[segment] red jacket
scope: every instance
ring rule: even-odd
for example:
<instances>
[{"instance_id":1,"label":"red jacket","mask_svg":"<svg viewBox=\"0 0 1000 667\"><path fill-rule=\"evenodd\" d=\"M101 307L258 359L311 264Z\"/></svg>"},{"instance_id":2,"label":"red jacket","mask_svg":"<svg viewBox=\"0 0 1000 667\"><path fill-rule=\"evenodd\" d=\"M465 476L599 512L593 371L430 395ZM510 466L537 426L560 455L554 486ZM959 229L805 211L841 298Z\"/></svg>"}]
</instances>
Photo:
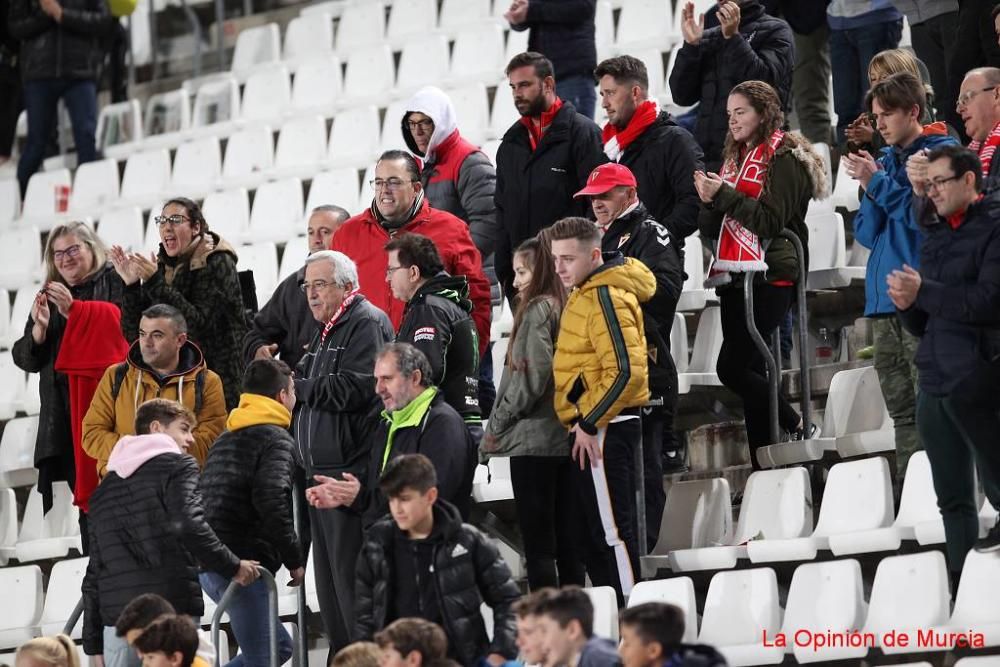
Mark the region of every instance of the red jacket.
<instances>
[{"instance_id":1,"label":"red jacket","mask_svg":"<svg viewBox=\"0 0 1000 667\"><path fill-rule=\"evenodd\" d=\"M450 275L466 277L473 306L472 316L478 333L480 354L484 354L490 338L491 305L489 283L483 271L481 255L472 240L468 226L464 221L447 212L435 209L425 200L415 217L403 226L399 231L417 233L429 237L436 245L446 270ZM402 321L405 303L393 297L386 276L388 257L383 248L391 238L389 232L381 226L369 209L351 218L339 228L332 240L331 249L345 254L357 264L361 292L373 304L387 313L397 331Z\"/></svg>"}]
</instances>

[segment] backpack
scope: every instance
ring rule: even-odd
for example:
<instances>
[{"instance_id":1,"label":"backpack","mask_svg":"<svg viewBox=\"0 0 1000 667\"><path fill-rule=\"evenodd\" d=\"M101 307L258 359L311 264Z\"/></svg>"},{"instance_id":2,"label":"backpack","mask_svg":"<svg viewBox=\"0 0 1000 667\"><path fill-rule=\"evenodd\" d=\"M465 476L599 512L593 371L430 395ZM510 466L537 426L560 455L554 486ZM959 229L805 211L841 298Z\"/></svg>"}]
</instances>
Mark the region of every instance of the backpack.
<instances>
[{"instance_id":1,"label":"backpack","mask_svg":"<svg viewBox=\"0 0 1000 667\"><path fill-rule=\"evenodd\" d=\"M116 401L128 371L129 366L127 362L122 362L116 368L111 389L111 395L112 401ZM195 377L195 398L194 413L197 414L202 409L203 401L205 378L205 373L202 369Z\"/></svg>"}]
</instances>

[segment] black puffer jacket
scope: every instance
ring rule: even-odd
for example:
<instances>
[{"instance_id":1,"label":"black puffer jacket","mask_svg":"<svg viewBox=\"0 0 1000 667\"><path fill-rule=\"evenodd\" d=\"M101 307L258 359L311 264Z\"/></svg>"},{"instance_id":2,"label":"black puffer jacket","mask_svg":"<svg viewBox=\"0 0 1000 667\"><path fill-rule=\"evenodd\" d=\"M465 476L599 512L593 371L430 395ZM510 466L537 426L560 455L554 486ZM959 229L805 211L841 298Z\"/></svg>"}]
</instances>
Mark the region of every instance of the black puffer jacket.
<instances>
[{"instance_id":1,"label":"black puffer jacket","mask_svg":"<svg viewBox=\"0 0 1000 667\"><path fill-rule=\"evenodd\" d=\"M766 14L758 0L741 1L741 20L738 34L727 40L722 37L721 28L706 29L699 43L695 45L684 43L678 53L675 65L669 77L670 89L675 102L682 105L698 105L695 138L703 149L706 168L718 173L728 125L727 104L729 93L734 86L747 80L759 80L769 83L777 89L786 115L791 109L791 86L794 61L794 45L792 31L786 22Z\"/></svg>"},{"instance_id":2,"label":"black puffer jacket","mask_svg":"<svg viewBox=\"0 0 1000 667\"><path fill-rule=\"evenodd\" d=\"M594 167L608 161L603 152L599 129L593 121L577 113L571 102L565 102L533 151L527 129L519 120L507 131L497 152L497 182L495 196L498 234L495 259L497 277L506 294L513 294L512 252L519 244L563 217L586 215L589 209L585 201L573 199L573 195L582 188Z\"/></svg>"},{"instance_id":3,"label":"black puffer jacket","mask_svg":"<svg viewBox=\"0 0 1000 667\"><path fill-rule=\"evenodd\" d=\"M443 271L421 286L407 304L396 340L413 344L427 356L433 373L432 383L440 388L446 402L454 408L466 422L477 423L481 421L478 393L479 366L478 339L475 324L471 318L472 303L468 296L468 285L465 276L451 276Z\"/></svg>"},{"instance_id":4,"label":"black puffer jacket","mask_svg":"<svg viewBox=\"0 0 1000 667\"><path fill-rule=\"evenodd\" d=\"M994 193L969 207L961 224L956 230L938 216L925 198L914 198L915 213L925 233L920 255L922 283L914 306L898 313L906 329L921 338L915 359L921 390L937 396L959 393L964 398L972 400L986 399L1000 404L1000 225L1000 193Z\"/></svg>"},{"instance_id":5,"label":"black puffer jacket","mask_svg":"<svg viewBox=\"0 0 1000 667\"><path fill-rule=\"evenodd\" d=\"M544 54L553 64L556 81L573 76L592 76L597 64L595 29L596 0L533 0L529 3L525 22L511 27L516 31L530 30L527 50Z\"/></svg>"},{"instance_id":6,"label":"black puffer jacket","mask_svg":"<svg viewBox=\"0 0 1000 667\"><path fill-rule=\"evenodd\" d=\"M675 240L679 241L697 231L697 222L700 209L700 200L694 187L692 174L703 167L703 153L692 135L685 129L676 124L667 112L662 111L652 125L631 143L627 147L618 162L629 168L637 179L639 196L654 219L668 229Z\"/></svg>"},{"instance_id":7,"label":"black puffer jacket","mask_svg":"<svg viewBox=\"0 0 1000 667\"><path fill-rule=\"evenodd\" d=\"M213 444L206 461L199 486L203 499L206 519L221 540L241 559L256 560L273 573L283 564L290 570L300 567L303 562L293 520L291 497L295 444L287 429L279 424L265 422L272 417L282 417L287 425L288 410L280 414L282 406L273 400L255 394L242 394L239 407L232 412L227 423L227 428Z\"/></svg>"},{"instance_id":8,"label":"black puffer jacket","mask_svg":"<svg viewBox=\"0 0 1000 667\"><path fill-rule=\"evenodd\" d=\"M38 0L11 0L9 15L9 32L15 38L21 40L20 57L22 77L24 81L53 78L64 79L96 79L104 56L100 40L112 27L111 17L106 0L60 0L63 9L62 22L58 23L42 11Z\"/></svg>"},{"instance_id":9,"label":"black puffer jacket","mask_svg":"<svg viewBox=\"0 0 1000 667\"><path fill-rule=\"evenodd\" d=\"M50 319L45 341L40 345L35 344L31 334L34 322L30 315L24 327L24 334L14 345L11 351L14 363L25 372L40 374L39 383L40 404L39 423L33 462L39 471L39 489L43 496L51 496L52 481L67 480L72 485L75 478L74 453L71 429L68 379L53 369L60 349L67 322L54 305L50 305ZM124 284L109 262L86 281L69 289L75 299L91 301L107 301L121 306Z\"/></svg>"},{"instance_id":10,"label":"black puffer jacket","mask_svg":"<svg viewBox=\"0 0 1000 667\"><path fill-rule=\"evenodd\" d=\"M90 498L89 533L90 558L82 589L84 600L84 650L89 655L97 655L103 652L103 627L114 625L123 608L136 596L145 593L155 593L167 599L180 614L200 617L204 611L202 592L198 578L199 564L228 578L236 575L240 560L221 543L205 520L200 495L197 491L199 468L194 458L186 454L164 453L152 457L126 478L113 471L107 475Z\"/></svg>"},{"instance_id":11,"label":"black puffer jacket","mask_svg":"<svg viewBox=\"0 0 1000 667\"><path fill-rule=\"evenodd\" d=\"M520 597L520 592L499 552L477 528L463 523L456 508L439 499L434 506L434 539L433 568L429 574L434 594L448 640L449 654L465 666L475 665L479 659L494 652L512 660L517 655L515 621L511 606ZM395 603L397 572L414 570L414 564L396 564L394 542L402 536L393 519L386 517L367 530L357 567L355 640L370 640L376 632L394 620L390 615ZM494 639L489 642L479 607L484 602L493 609Z\"/></svg>"}]
</instances>

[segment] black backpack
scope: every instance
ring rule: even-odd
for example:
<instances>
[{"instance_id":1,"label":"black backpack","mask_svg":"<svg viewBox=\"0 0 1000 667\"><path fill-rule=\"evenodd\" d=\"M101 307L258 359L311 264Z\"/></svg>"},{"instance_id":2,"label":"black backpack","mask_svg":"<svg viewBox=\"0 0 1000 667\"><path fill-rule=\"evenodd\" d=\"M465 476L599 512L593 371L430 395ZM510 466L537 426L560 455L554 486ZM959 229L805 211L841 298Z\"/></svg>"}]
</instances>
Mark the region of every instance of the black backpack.
<instances>
[{"instance_id":1,"label":"black backpack","mask_svg":"<svg viewBox=\"0 0 1000 667\"><path fill-rule=\"evenodd\" d=\"M122 362L116 367L111 389L111 395L112 401L116 401L128 371L129 366L128 362ZM202 409L203 401L205 378L205 370L199 371L195 378L195 400L194 411L196 415Z\"/></svg>"}]
</instances>

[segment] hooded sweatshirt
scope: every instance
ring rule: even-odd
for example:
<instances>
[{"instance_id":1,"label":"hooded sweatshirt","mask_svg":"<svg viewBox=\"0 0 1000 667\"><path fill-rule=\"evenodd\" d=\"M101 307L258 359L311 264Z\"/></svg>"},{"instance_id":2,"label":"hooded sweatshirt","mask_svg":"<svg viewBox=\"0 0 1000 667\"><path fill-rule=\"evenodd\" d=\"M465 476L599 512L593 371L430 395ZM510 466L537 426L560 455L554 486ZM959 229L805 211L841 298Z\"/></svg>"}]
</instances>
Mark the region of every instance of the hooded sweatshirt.
<instances>
[{"instance_id":1,"label":"hooded sweatshirt","mask_svg":"<svg viewBox=\"0 0 1000 667\"><path fill-rule=\"evenodd\" d=\"M183 453L179 446L170 436L160 433L148 434L122 437L114 447L108 459L107 471L117 473L119 477L128 478L140 467L150 459L156 456L169 453L179 454Z\"/></svg>"}]
</instances>

